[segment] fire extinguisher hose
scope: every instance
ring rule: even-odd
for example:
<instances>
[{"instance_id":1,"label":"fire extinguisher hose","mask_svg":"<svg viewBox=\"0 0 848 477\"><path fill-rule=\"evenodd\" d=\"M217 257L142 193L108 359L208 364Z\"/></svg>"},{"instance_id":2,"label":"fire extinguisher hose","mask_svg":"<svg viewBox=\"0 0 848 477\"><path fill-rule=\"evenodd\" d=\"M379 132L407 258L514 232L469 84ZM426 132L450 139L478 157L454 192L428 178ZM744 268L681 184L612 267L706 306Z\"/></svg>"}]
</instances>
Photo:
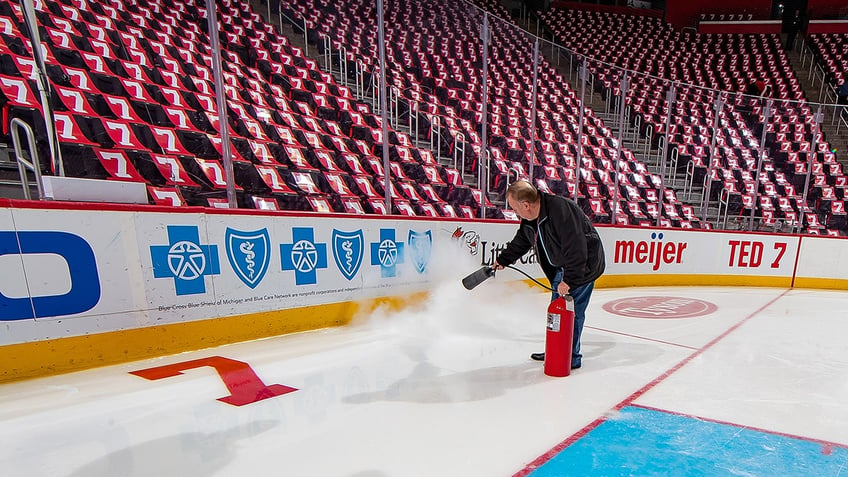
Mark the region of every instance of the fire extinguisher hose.
<instances>
[{"instance_id":1,"label":"fire extinguisher hose","mask_svg":"<svg viewBox=\"0 0 848 477\"><path fill-rule=\"evenodd\" d=\"M520 273L529 279L533 282L541 287L546 289L550 291L554 291L552 288L538 281L523 271L517 268L510 265L509 265L504 268L508 268L511 269Z\"/></svg>"}]
</instances>

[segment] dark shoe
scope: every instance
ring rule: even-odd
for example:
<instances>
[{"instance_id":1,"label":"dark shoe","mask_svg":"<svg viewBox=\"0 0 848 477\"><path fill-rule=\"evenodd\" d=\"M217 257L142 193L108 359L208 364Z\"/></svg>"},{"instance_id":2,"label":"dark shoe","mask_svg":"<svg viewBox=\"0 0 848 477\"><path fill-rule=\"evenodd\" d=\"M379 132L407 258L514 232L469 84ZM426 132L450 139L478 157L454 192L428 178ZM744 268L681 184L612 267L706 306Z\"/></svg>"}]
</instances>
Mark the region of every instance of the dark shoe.
<instances>
[{"instance_id":1,"label":"dark shoe","mask_svg":"<svg viewBox=\"0 0 848 477\"><path fill-rule=\"evenodd\" d=\"M543 352L541 353L534 353L530 356L532 360L537 361L544 361L545 359L545 353ZM577 369L581 368L582 364L583 363L572 363L571 365L571 369Z\"/></svg>"}]
</instances>

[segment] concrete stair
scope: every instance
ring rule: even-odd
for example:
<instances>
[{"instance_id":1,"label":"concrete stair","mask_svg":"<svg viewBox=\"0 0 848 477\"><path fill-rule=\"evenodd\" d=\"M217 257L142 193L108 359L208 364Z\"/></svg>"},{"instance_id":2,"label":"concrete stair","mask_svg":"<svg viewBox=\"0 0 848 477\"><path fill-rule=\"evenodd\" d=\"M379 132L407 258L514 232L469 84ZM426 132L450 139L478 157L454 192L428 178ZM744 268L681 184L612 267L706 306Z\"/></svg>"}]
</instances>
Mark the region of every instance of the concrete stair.
<instances>
[{"instance_id":1,"label":"concrete stair","mask_svg":"<svg viewBox=\"0 0 848 477\"><path fill-rule=\"evenodd\" d=\"M15 158L15 154L11 144L0 143L0 198L19 199L24 199L23 187ZM37 190L34 184L34 174L28 172L28 178L31 188L31 197L37 198Z\"/></svg>"},{"instance_id":2,"label":"concrete stair","mask_svg":"<svg viewBox=\"0 0 848 477\"><path fill-rule=\"evenodd\" d=\"M17 199L25 199L23 187L17 166L13 164L0 163L0 198ZM37 186L35 184L35 178L33 173L28 171L27 174L30 192L30 196L33 200L38 198Z\"/></svg>"}]
</instances>

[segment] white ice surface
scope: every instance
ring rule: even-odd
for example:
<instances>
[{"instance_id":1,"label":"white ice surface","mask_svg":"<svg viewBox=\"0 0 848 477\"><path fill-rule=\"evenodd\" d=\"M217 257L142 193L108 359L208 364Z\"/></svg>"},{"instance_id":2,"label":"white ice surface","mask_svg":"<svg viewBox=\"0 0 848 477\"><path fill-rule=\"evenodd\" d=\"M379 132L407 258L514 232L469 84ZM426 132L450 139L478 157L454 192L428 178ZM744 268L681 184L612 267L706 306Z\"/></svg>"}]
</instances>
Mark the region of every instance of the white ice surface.
<instances>
[{"instance_id":1,"label":"white ice surface","mask_svg":"<svg viewBox=\"0 0 848 477\"><path fill-rule=\"evenodd\" d=\"M626 399L651 407L812 438L848 444L848 418L842 404L848 400L845 293L766 289L712 288L634 288L594 291L583 338L584 366L566 378L550 378L527 355L544 350L546 294L522 286L507 286L500 276L468 292L452 277L444 281L430 301L400 314L378 311L347 327L303 333L0 386L0 469L7 476L232 476L273 475L374 477L387 476L510 476ZM229 393L212 368L191 369L175 377L150 382L128 372L210 356L221 356L249 363L264 383L296 387L298 391L238 408L215 400ZM691 297L716 303L719 309L711 315L681 319L636 319L607 314L601 305L615 299L648 295ZM666 372L697 352L697 357L657 382ZM633 395L653 383L644 395Z\"/></svg>"}]
</instances>

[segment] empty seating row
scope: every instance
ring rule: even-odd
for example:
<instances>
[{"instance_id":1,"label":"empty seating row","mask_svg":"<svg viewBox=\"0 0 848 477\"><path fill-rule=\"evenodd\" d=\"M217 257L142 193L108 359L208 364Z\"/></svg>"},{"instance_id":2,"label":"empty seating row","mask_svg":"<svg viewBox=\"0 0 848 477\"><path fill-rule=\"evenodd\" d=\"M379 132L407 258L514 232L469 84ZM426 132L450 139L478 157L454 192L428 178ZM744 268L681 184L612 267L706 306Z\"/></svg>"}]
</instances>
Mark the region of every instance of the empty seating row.
<instances>
[{"instance_id":1,"label":"empty seating row","mask_svg":"<svg viewBox=\"0 0 848 477\"><path fill-rule=\"evenodd\" d=\"M848 79L848 33L831 33L829 34L813 34L808 37L810 50L811 49L815 59L824 70L826 80L832 87L837 88L844 84Z\"/></svg>"},{"instance_id":2,"label":"empty seating row","mask_svg":"<svg viewBox=\"0 0 848 477\"><path fill-rule=\"evenodd\" d=\"M780 190L769 176L777 172L800 178L798 154L806 156L815 141L817 165L828 165L828 176L835 182L844 181L844 176L822 132L814 127L813 115L776 35L701 35L677 32L668 24L658 19L605 12L574 10L551 10L542 19L567 47L591 58L587 63L598 85L611 100L619 94L623 68L630 70L626 102L630 118L658 145L660 137L669 134L670 157L681 170L689 170L692 182L712 181L711 198L717 200L723 188L730 195L744 191L747 183L759 183L758 189ZM769 87L771 100L768 121L765 117L767 100L744 95L746 87L758 80ZM669 110L665 95L673 83L676 91L675 103ZM767 209L753 203L758 217L768 216ZM766 134L765 151L759 147L762 133ZM716 124L716 103L721 100ZM795 204L794 213L802 211Z\"/></svg>"},{"instance_id":3,"label":"empty seating row","mask_svg":"<svg viewBox=\"0 0 848 477\"><path fill-rule=\"evenodd\" d=\"M490 16L492 39L488 68L486 133L492 165L489 178L492 190L502 194L507 178L528 175L530 162L534 161L534 179L560 194L585 194L583 186L577 191L574 169L579 146L582 157L604 170L608 176L616 170L616 141L612 132L587 107L584 128L584 145L577 144L579 103L575 94L550 64L542 59L539 73L538 110L535 127L536 137L531 137L532 43L515 25ZM389 84L397 89L410 111L417 112L428 126L435 124L444 134L444 154L463 141L469 144L464 155L466 172L475 172L482 149L482 43L480 39L480 11L463 2L441 2L433 0L408 0L387 4L386 25ZM298 1L283 6L288 16L306 19L308 26L330 41L334 48L350 52L354 66L372 75L376 70L376 30L374 3L362 1L348 2L343 5L327 1ZM632 186L646 188L635 195L645 197L648 188L659 197L657 180ZM477 2L497 15L506 13L498 2ZM631 151L624 149L621 163L638 164ZM581 175L596 181L588 167Z\"/></svg>"},{"instance_id":4,"label":"empty seating row","mask_svg":"<svg viewBox=\"0 0 848 477\"><path fill-rule=\"evenodd\" d=\"M222 127L215 103L204 8L181 2L139 4L114 0L81 2L66 0L59 2L35 2L53 88L57 130L67 172L72 175L147 182L153 203L220 205L226 185L220 132ZM437 216L475 216L482 197L462 182L462 174L435 161L430 151L416 148L407 136L390 128L391 170L383 171L381 122L367 104L356 101L347 88L339 84L250 9L246 2L226 1L219 5L228 129L240 206L359 213L394 213ZM19 5L6 0L0 0L0 84L4 96L9 100L12 116L21 116L39 128L40 105L35 95L34 66ZM393 183L393 210L385 210L381 196L386 172Z\"/></svg>"}]
</instances>

